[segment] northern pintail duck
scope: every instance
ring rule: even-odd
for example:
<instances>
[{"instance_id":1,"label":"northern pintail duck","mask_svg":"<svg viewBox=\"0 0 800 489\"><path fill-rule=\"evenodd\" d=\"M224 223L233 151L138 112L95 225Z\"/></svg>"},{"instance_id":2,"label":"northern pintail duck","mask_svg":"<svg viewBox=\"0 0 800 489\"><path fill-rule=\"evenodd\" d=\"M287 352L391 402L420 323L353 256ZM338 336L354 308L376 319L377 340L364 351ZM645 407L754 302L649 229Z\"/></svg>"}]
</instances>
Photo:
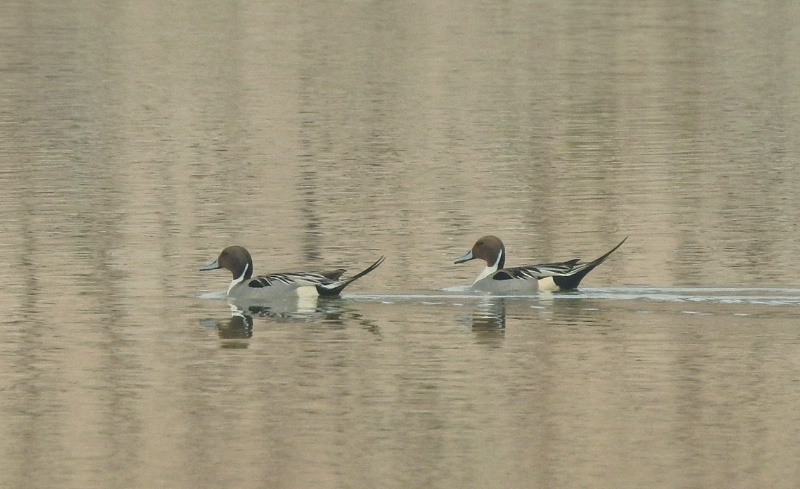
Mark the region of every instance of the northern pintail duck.
<instances>
[{"instance_id":1,"label":"northern pintail duck","mask_svg":"<svg viewBox=\"0 0 800 489\"><path fill-rule=\"evenodd\" d=\"M538 290L549 291L557 291L568 290L577 288L581 280L592 270L600 264L626 241L627 237L607 253L590 262L582 263L577 259L562 262L541 264L508 268L504 268L506 252L503 242L495 236L484 236L477 241L469 252L455 260L456 265L474 259L480 259L486 262L487 266L472 284L472 289L500 293L531 293Z\"/></svg>"},{"instance_id":2,"label":"northern pintail duck","mask_svg":"<svg viewBox=\"0 0 800 489\"><path fill-rule=\"evenodd\" d=\"M378 260L364 270L348 278L341 278L346 269L338 269L327 271L314 271L274 273L253 277L253 263L250 253L242 246L231 246L224 249L216 260L210 264L201 268L201 271L213 270L223 268L231 271L233 278L227 292L229 298L248 300L271 300L284 298L300 294L302 289L313 291L312 286L319 296L336 296L348 285L363 276L371 272L383 262L385 257L381 256Z\"/></svg>"}]
</instances>

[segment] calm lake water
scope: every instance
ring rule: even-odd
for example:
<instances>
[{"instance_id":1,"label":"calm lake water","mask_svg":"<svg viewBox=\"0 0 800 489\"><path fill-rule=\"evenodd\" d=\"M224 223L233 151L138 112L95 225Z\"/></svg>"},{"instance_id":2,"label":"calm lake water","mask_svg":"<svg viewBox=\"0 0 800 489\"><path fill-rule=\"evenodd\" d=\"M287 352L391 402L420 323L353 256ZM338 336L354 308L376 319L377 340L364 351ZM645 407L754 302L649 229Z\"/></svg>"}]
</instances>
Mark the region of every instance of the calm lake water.
<instances>
[{"instance_id":1,"label":"calm lake water","mask_svg":"<svg viewBox=\"0 0 800 489\"><path fill-rule=\"evenodd\" d=\"M800 485L800 67L800 3L786 2L403 2L78 2L8 2L0 19L0 245L3 254L0 389L0 487L17 488L417 488L703 488L794 488ZM229 274L197 271L231 243L248 247L258 272L345 266L355 272L385 254L387 262L334 299L238 310L224 300ZM578 293L495 299L465 292L481 266L452 264L484 233L504 238L509 265L597 257L628 235L627 243L585 279Z\"/></svg>"}]
</instances>

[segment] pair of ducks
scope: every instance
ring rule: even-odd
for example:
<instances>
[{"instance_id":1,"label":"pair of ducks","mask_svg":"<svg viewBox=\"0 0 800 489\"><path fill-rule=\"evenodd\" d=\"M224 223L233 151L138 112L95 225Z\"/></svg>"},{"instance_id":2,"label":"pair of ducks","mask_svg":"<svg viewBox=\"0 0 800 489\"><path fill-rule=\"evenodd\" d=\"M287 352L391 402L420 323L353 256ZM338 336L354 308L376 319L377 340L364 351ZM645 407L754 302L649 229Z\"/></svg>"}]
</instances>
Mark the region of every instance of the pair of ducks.
<instances>
[{"instance_id":1,"label":"pair of ducks","mask_svg":"<svg viewBox=\"0 0 800 489\"><path fill-rule=\"evenodd\" d=\"M496 236L484 236L477 241L469 252L455 260L456 264L476 259L485 261L487 266L472 284L472 289L503 294L529 294L540 290L555 291L575 289L583 278L623 244L627 237L607 253L592 261L583 263L578 259L561 262L504 268L506 253L504 244ZM263 300L276 299L300 293L301 288L307 290L313 287L319 296L337 296L346 286L377 268L384 260L384 255L364 270L349 278L342 278L345 269L315 272L297 272L275 273L253 277L253 261L248 251L240 246L231 246L224 249L214 262L200 269L204 271L224 268L232 273L233 279L227 291L227 297L246 300Z\"/></svg>"}]
</instances>

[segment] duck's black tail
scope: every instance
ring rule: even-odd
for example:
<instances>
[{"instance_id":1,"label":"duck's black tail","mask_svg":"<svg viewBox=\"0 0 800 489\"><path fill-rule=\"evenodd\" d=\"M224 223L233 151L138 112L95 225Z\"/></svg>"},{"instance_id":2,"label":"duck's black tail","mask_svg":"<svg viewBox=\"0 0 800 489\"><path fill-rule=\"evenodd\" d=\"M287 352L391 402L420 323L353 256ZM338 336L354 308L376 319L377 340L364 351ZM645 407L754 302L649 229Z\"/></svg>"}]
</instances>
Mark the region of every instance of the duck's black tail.
<instances>
[{"instance_id":1,"label":"duck's black tail","mask_svg":"<svg viewBox=\"0 0 800 489\"><path fill-rule=\"evenodd\" d=\"M569 275L552 277L555 284L562 290L568 290L577 288L582 279L597 266L600 264L623 244L627 240L626 236L621 242L612 249L600 257L590 262L584 263L576 264L574 268Z\"/></svg>"},{"instance_id":2,"label":"duck's black tail","mask_svg":"<svg viewBox=\"0 0 800 489\"><path fill-rule=\"evenodd\" d=\"M353 276L345 279L339 280L329 284L320 284L316 286L317 291L320 296L329 297L339 295L343 289L351 283L369 273L375 269L384 261L385 257L381 256L377 261L364 270Z\"/></svg>"}]
</instances>

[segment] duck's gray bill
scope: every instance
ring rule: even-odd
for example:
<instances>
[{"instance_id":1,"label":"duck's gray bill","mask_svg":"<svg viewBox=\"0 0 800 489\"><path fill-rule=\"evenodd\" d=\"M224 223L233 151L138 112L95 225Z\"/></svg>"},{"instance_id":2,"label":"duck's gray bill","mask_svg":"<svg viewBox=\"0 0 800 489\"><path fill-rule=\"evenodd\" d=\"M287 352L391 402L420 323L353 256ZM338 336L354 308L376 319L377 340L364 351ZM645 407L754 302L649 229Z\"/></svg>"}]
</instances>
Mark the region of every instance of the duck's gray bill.
<instances>
[{"instance_id":1,"label":"duck's gray bill","mask_svg":"<svg viewBox=\"0 0 800 489\"><path fill-rule=\"evenodd\" d=\"M458 258L454 261L454 264L457 264L465 262L474 259L474 257L472 251L469 251L469 252L462 256Z\"/></svg>"},{"instance_id":2,"label":"duck's gray bill","mask_svg":"<svg viewBox=\"0 0 800 489\"><path fill-rule=\"evenodd\" d=\"M201 271L206 271L218 269L220 268L218 261L215 260L214 262L199 269Z\"/></svg>"}]
</instances>

